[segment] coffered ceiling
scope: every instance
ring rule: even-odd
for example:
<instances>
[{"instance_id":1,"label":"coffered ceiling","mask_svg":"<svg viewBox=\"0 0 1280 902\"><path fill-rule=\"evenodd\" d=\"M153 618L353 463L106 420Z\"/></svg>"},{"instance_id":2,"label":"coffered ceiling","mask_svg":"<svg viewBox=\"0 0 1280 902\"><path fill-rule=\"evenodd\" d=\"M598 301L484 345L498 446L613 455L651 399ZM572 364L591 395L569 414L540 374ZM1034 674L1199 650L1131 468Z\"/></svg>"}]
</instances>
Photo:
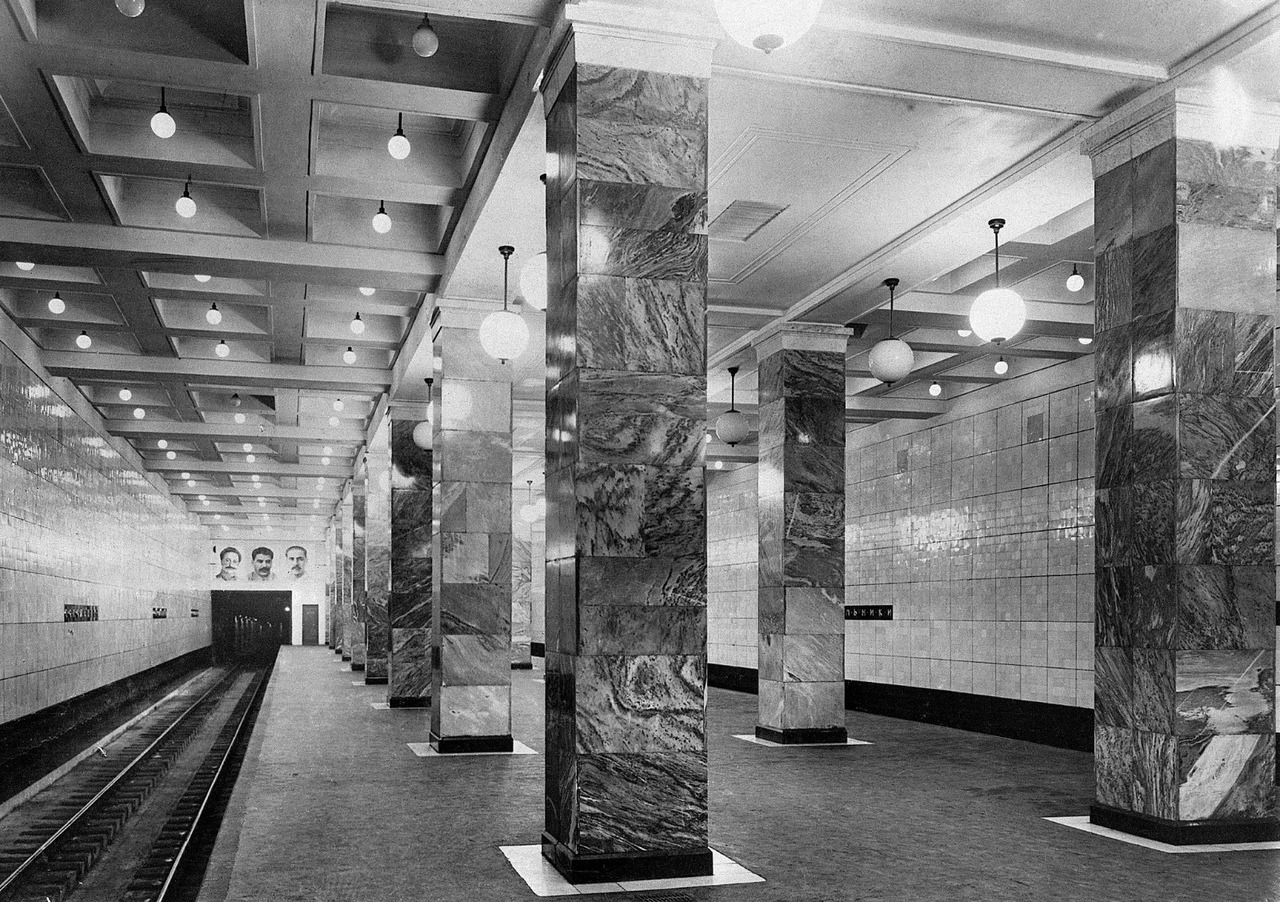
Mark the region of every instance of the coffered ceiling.
<instances>
[{"instance_id":1,"label":"coffered ceiling","mask_svg":"<svg viewBox=\"0 0 1280 902\"><path fill-rule=\"evenodd\" d=\"M6 0L0 37L0 307L28 334L48 370L71 379L119 438L214 528L269 517L301 532L322 527L369 434L391 405L415 411L431 368L429 316L438 299L476 315L502 302L500 243L516 245L512 274L545 243L540 175L547 164L538 79L549 53L558 0L149 0L141 17L123 17L110 0ZM718 29L709 0L625 3L651 17L677 9L719 37L711 85L709 326L712 417L727 403L727 365L742 365L738 399L753 403L755 339L785 320L857 324L847 363L851 422L936 415L957 397L993 382L990 348L958 335L972 297L992 284L990 217L1003 216L1003 276L1029 299L1032 322L1006 354L1013 376L1088 353L1092 324L1092 178L1079 144L1105 116L1226 70L1253 100L1275 102L1277 4L1251 0L1072 3L1070 16L1040 0L826 0L814 31L770 57L737 46ZM518 483L541 476L542 315L526 308L535 341L511 371L517 394ZM868 376L865 350L887 332L883 278L901 278L897 328L917 349L917 374L887 389ZM425 10L440 36L440 52L424 60L409 45ZM162 140L148 126L163 91L176 133ZM385 148L400 123L413 151L399 162ZM198 211L186 219L174 207L187 185ZM1079 294L1064 288L1073 265L1087 278ZM393 222L382 235L370 223L381 204ZM710 445L713 458L751 454ZM946 389L939 399L926 392L935 377ZM50 312L55 291L66 309Z\"/></svg>"}]
</instances>

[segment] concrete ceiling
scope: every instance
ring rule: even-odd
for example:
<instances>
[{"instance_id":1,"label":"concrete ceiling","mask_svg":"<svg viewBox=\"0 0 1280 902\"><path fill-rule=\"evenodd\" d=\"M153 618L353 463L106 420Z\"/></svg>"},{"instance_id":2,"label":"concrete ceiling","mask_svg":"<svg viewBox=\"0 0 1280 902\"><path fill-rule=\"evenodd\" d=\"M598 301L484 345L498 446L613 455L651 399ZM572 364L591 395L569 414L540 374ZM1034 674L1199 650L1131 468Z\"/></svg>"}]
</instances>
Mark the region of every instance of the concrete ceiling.
<instances>
[{"instance_id":1,"label":"concrete ceiling","mask_svg":"<svg viewBox=\"0 0 1280 902\"><path fill-rule=\"evenodd\" d=\"M429 318L436 299L479 313L502 302L501 244L516 245L511 277L545 242L541 175L546 165L541 100L533 91L549 50L557 0L244 0L150 0L140 18L124 18L109 0L8 0L0 33L0 305L38 346L42 364L73 382L123 440L213 527L266 515L320 528L388 404L420 405L431 366ZM727 402L727 365L740 364L739 400L754 401L754 339L785 320L865 325L850 347L848 377L852 420L931 415L992 381L990 348L959 336L971 298L992 283L990 217L1003 216L1002 275L1031 301L1031 324L1007 354L1012 376L1089 353L1077 339L1092 335L1092 177L1079 145L1104 117L1180 85L1207 84L1225 71L1256 101L1276 101L1277 4L1253 0L1081 0L1066 17L1058 5L1026 0L826 0L816 27L797 44L767 57L722 38L715 52L711 92L709 338L712 416ZM518 481L541 478L542 314L526 309L535 340L512 370L517 395ZM899 277L898 332L917 347L917 374L887 389L868 376L865 351L887 332L883 278ZM670 3L719 32L709 0L632 2L655 17ZM417 58L408 41L427 10L442 40L436 57ZM165 141L148 128L162 90L178 131ZM385 150L400 113L414 152L397 162ZM188 181L198 214L185 220L173 208ZM730 218L743 209L768 221L734 234ZM383 236L369 222L382 202L394 223ZM1087 278L1081 293L1064 288L1073 265ZM61 315L47 308L53 291L67 304ZM934 377L946 387L940 400L926 394ZM94 338L87 352L74 344L82 329ZM204 315L216 302L223 321L211 326ZM357 336L348 327L357 311L367 328Z\"/></svg>"}]
</instances>

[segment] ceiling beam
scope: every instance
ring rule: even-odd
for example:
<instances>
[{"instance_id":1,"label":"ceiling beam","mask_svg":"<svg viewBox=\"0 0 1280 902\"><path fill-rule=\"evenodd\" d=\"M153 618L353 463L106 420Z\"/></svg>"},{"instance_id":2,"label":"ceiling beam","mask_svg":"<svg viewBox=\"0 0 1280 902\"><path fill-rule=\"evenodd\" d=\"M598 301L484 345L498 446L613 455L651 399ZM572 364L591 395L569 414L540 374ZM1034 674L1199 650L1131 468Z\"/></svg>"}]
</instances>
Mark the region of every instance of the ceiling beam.
<instances>
[{"instance_id":1,"label":"ceiling beam","mask_svg":"<svg viewBox=\"0 0 1280 902\"><path fill-rule=\"evenodd\" d=\"M262 476L291 477L323 477L334 480L333 484L336 488L351 474L346 467L326 466L317 463L303 462L287 464L271 461L261 461L251 464L241 461L211 461L188 459L173 461L148 461L147 469L158 474L175 474L183 472L213 474L245 475L258 474Z\"/></svg>"},{"instance_id":2,"label":"ceiling beam","mask_svg":"<svg viewBox=\"0 0 1280 902\"><path fill-rule=\"evenodd\" d=\"M379 276L382 287L418 291L426 290L443 269L445 259L437 254L262 238L191 233L115 225L0 219L0 254L7 259L29 259L37 263L150 270L204 272L209 269L208 257L219 261L217 275L350 284L368 276Z\"/></svg>"},{"instance_id":3,"label":"ceiling beam","mask_svg":"<svg viewBox=\"0 0 1280 902\"><path fill-rule=\"evenodd\" d=\"M114 435L131 437L136 436L195 437L219 441L251 440L258 444L278 442L356 445L363 440L363 430L356 425L341 425L337 427L310 427L275 425L260 426L249 424L241 425L206 422L107 420L107 427Z\"/></svg>"},{"instance_id":4,"label":"ceiling beam","mask_svg":"<svg viewBox=\"0 0 1280 902\"><path fill-rule=\"evenodd\" d=\"M204 382L230 387L294 388L346 391L362 389L385 390L388 385L388 374L385 370L350 366L330 366L262 363L228 360L163 358L135 355L61 351L45 351L41 359L45 367L55 374L73 378L139 382Z\"/></svg>"}]
</instances>

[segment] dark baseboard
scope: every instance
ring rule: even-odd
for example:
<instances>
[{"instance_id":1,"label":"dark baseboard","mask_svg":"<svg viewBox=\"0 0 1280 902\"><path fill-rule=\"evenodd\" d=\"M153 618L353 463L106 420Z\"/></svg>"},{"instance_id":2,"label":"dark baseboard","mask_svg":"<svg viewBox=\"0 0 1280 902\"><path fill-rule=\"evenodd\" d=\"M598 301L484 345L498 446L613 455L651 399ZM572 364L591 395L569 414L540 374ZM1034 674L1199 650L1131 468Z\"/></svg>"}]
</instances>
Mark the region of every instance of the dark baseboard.
<instances>
[{"instance_id":1,"label":"dark baseboard","mask_svg":"<svg viewBox=\"0 0 1280 902\"><path fill-rule=\"evenodd\" d=\"M544 832L542 836L542 855L551 862L562 876L572 884L685 877L708 876L712 874L712 856L709 849L686 852L652 853L621 853L609 855L574 855L566 846Z\"/></svg>"},{"instance_id":2,"label":"dark baseboard","mask_svg":"<svg viewBox=\"0 0 1280 902\"><path fill-rule=\"evenodd\" d=\"M362 663L357 664L353 662L351 666L351 672L362 672L366 670L366 665Z\"/></svg>"},{"instance_id":3,"label":"dark baseboard","mask_svg":"<svg viewBox=\"0 0 1280 902\"><path fill-rule=\"evenodd\" d=\"M1280 821L1273 819L1245 820L1206 820L1185 822L1173 821L1094 803L1090 809L1090 823L1174 845L1267 842L1280 840Z\"/></svg>"},{"instance_id":4,"label":"dark baseboard","mask_svg":"<svg viewBox=\"0 0 1280 902\"><path fill-rule=\"evenodd\" d=\"M531 661L529 662L513 662L511 665L511 669L516 670L531 670L533 666Z\"/></svg>"},{"instance_id":5,"label":"dark baseboard","mask_svg":"<svg viewBox=\"0 0 1280 902\"><path fill-rule=\"evenodd\" d=\"M198 670L211 665L211 647L206 647L113 682L73 698L0 725L0 801L11 798L71 759L120 725L158 701Z\"/></svg>"},{"instance_id":6,"label":"dark baseboard","mask_svg":"<svg viewBox=\"0 0 1280 902\"><path fill-rule=\"evenodd\" d=\"M1094 727L1092 709L915 687L908 687L852 680L845 680L845 708L850 710L910 720L1037 743L1071 750L1092 752ZM708 663L708 683L712 687L755 694L758 690L756 669Z\"/></svg>"},{"instance_id":7,"label":"dark baseboard","mask_svg":"<svg viewBox=\"0 0 1280 902\"><path fill-rule=\"evenodd\" d=\"M509 735L485 736L441 737L432 732L429 737L431 746L438 754L512 752L514 747L513 738Z\"/></svg>"},{"instance_id":8,"label":"dark baseboard","mask_svg":"<svg viewBox=\"0 0 1280 902\"><path fill-rule=\"evenodd\" d=\"M758 725L755 728L756 738L779 744L845 744L848 738L847 730L843 727L823 728L789 729L778 730Z\"/></svg>"},{"instance_id":9,"label":"dark baseboard","mask_svg":"<svg viewBox=\"0 0 1280 902\"><path fill-rule=\"evenodd\" d=\"M429 697L418 697L391 697L388 701L390 708L421 708L430 707L431 701Z\"/></svg>"},{"instance_id":10,"label":"dark baseboard","mask_svg":"<svg viewBox=\"0 0 1280 902\"><path fill-rule=\"evenodd\" d=\"M533 641L535 642L531 642L531 655L538 657L546 657L545 644L546 643Z\"/></svg>"},{"instance_id":11,"label":"dark baseboard","mask_svg":"<svg viewBox=\"0 0 1280 902\"><path fill-rule=\"evenodd\" d=\"M351 655L347 654L341 654L341 660L345 662L351 662Z\"/></svg>"},{"instance_id":12,"label":"dark baseboard","mask_svg":"<svg viewBox=\"0 0 1280 902\"><path fill-rule=\"evenodd\" d=\"M1094 731L1092 709L916 687L907 687L851 680L846 680L845 709L900 718L1042 744L1070 750L1092 752Z\"/></svg>"},{"instance_id":13,"label":"dark baseboard","mask_svg":"<svg viewBox=\"0 0 1280 902\"><path fill-rule=\"evenodd\" d=\"M750 668L708 663L707 668L708 683L711 687L756 694L758 690L758 681L757 670Z\"/></svg>"},{"instance_id":14,"label":"dark baseboard","mask_svg":"<svg viewBox=\"0 0 1280 902\"><path fill-rule=\"evenodd\" d=\"M389 678L385 676L377 677L379 676L370 676L366 675L365 680L365 685L385 685L389 683Z\"/></svg>"}]
</instances>

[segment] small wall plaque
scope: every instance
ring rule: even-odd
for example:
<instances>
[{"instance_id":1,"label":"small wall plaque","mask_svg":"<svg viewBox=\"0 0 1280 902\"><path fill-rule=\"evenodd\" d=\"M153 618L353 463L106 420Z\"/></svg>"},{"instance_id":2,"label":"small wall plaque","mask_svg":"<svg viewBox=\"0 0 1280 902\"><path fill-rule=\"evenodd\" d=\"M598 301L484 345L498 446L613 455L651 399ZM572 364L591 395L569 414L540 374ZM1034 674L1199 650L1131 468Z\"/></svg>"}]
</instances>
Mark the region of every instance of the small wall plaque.
<instances>
[{"instance_id":1,"label":"small wall plaque","mask_svg":"<svg viewBox=\"0 0 1280 902\"><path fill-rule=\"evenodd\" d=\"M893 605L845 605L845 620L893 620Z\"/></svg>"}]
</instances>

